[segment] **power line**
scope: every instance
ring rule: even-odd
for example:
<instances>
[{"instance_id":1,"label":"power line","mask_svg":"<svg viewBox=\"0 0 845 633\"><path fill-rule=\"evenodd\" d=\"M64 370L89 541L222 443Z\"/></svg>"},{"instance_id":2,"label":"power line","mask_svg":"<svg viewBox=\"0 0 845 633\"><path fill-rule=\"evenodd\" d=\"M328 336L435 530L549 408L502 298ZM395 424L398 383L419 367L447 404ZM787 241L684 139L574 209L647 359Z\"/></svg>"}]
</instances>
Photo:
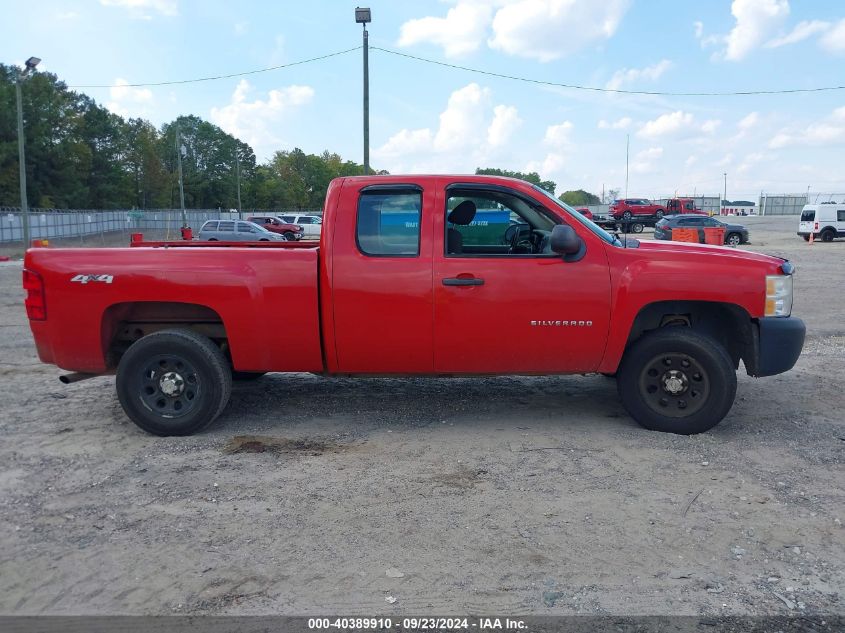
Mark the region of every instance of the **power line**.
<instances>
[{"instance_id":1,"label":"power line","mask_svg":"<svg viewBox=\"0 0 845 633\"><path fill-rule=\"evenodd\" d=\"M351 48L312 58L275 66L259 69L230 74L189 79L157 82L111 85L72 85L66 87L74 89L113 88L144 87L151 87L184 84L203 82L245 76L262 73L314 62L349 53L361 49L361 46Z\"/></svg>"},{"instance_id":2,"label":"power line","mask_svg":"<svg viewBox=\"0 0 845 633\"><path fill-rule=\"evenodd\" d=\"M371 45L371 49L414 60L445 67L488 76L534 84L551 86L577 90L610 93L637 95L666 96L682 96L686 97L695 96L737 96L806 93L841 90L845 90L845 86L834 86L811 88L803 88L724 92L669 92L614 89L570 84L527 78L462 66L412 55Z\"/></svg>"}]
</instances>

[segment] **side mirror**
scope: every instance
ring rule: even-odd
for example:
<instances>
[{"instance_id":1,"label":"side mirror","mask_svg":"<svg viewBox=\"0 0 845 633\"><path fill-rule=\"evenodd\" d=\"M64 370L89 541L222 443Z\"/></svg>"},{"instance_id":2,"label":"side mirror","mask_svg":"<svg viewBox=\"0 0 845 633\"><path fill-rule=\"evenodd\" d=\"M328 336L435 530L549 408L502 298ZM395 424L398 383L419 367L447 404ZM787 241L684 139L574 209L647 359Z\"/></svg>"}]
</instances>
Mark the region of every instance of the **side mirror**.
<instances>
[{"instance_id":1,"label":"side mirror","mask_svg":"<svg viewBox=\"0 0 845 633\"><path fill-rule=\"evenodd\" d=\"M572 262L580 260L586 252L586 244L578 235L573 228L565 224L560 224L553 227L550 239L550 247L552 251L563 256L565 261Z\"/></svg>"}]
</instances>

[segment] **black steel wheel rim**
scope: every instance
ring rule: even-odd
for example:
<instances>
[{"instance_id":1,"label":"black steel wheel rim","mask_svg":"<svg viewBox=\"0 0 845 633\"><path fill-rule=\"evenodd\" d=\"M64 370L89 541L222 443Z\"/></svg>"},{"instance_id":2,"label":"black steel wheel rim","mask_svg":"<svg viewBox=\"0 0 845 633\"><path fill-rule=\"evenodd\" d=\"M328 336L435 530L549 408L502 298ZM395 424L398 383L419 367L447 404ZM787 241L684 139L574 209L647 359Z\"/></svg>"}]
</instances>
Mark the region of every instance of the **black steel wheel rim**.
<instances>
[{"instance_id":1,"label":"black steel wheel rim","mask_svg":"<svg viewBox=\"0 0 845 633\"><path fill-rule=\"evenodd\" d=\"M706 405L711 389L711 382L707 371L696 359L686 354L675 352L658 354L643 366L639 380L639 387L642 398L652 411L668 417L679 418L691 416L699 411Z\"/></svg>"},{"instance_id":2,"label":"black steel wheel rim","mask_svg":"<svg viewBox=\"0 0 845 633\"><path fill-rule=\"evenodd\" d=\"M202 388L200 377L193 365L183 357L173 354L160 354L151 358L144 363L136 378L136 386L139 399L142 405L151 412L162 418L170 419L183 417L191 412L199 405Z\"/></svg>"}]
</instances>

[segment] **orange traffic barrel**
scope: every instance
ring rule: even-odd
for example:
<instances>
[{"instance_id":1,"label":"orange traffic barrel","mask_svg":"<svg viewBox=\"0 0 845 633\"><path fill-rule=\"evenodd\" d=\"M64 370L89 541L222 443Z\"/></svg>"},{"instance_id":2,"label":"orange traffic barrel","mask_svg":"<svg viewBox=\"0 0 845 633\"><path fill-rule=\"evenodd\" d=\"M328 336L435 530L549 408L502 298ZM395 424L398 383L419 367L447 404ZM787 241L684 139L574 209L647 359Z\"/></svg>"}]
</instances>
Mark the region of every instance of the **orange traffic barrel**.
<instances>
[{"instance_id":1,"label":"orange traffic barrel","mask_svg":"<svg viewBox=\"0 0 845 633\"><path fill-rule=\"evenodd\" d=\"M712 245L724 245L725 241L725 229L722 227L706 227L704 230L704 243Z\"/></svg>"}]
</instances>

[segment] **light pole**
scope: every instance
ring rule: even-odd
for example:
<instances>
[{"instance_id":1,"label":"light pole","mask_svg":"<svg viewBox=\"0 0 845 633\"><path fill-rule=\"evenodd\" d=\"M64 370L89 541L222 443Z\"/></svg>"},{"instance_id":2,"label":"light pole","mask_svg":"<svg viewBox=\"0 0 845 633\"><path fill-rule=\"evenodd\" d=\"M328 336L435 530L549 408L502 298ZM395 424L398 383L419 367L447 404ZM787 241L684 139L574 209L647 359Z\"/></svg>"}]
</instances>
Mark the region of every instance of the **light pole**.
<instances>
[{"instance_id":1,"label":"light pole","mask_svg":"<svg viewBox=\"0 0 845 633\"><path fill-rule=\"evenodd\" d=\"M241 184L240 163L239 154L236 147L236 153L235 151L236 159L237 181L237 193L238 215L239 219L242 218L241 195Z\"/></svg>"},{"instance_id":2,"label":"light pole","mask_svg":"<svg viewBox=\"0 0 845 633\"><path fill-rule=\"evenodd\" d=\"M724 193L721 206L720 215L724 215L724 211L725 205L727 202L726 189L726 185L727 179L726 181L727 174L725 171L723 175L724 177Z\"/></svg>"},{"instance_id":3,"label":"light pole","mask_svg":"<svg viewBox=\"0 0 845 633\"><path fill-rule=\"evenodd\" d=\"M187 217L185 208L182 165L182 154L184 150L184 146L180 146L179 131L178 120L175 129L175 143L177 156L179 188L180 194L180 201L182 220L182 228L184 229L188 227Z\"/></svg>"},{"instance_id":4,"label":"light pole","mask_svg":"<svg viewBox=\"0 0 845 633\"><path fill-rule=\"evenodd\" d=\"M30 244L29 212L27 194L25 155L22 104L22 82L36 67L42 59L35 57L30 57L25 63L24 71L17 70L15 83L16 89L17 121L19 160L20 190L22 217L22 224L24 248L28 248Z\"/></svg>"},{"instance_id":5,"label":"light pole","mask_svg":"<svg viewBox=\"0 0 845 633\"><path fill-rule=\"evenodd\" d=\"M369 174L370 170L369 159L369 80L368 57L368 33L366 25L371 21L371 12L369 8L364 8L356 7L355 12L355 17L356 23L361 23L363 27L363 111L364 175Z\"/></svg>"}]
</instances>

